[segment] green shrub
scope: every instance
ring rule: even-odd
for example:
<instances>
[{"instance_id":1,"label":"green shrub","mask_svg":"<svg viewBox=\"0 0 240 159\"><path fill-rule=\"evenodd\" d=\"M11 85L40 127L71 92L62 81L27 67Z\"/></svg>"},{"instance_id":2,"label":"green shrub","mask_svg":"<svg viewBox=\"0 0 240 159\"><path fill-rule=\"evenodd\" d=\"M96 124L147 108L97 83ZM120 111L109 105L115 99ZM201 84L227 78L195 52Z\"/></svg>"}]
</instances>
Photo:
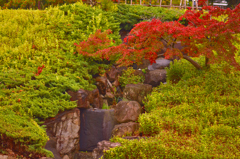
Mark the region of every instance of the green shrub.
<instances>
[{"instance_id":1,"label":"green shrub","mask_svg":"<svg viewBox=\"0 0 240 159\"><path fill-rule=\"evenodd\" d=\"M195 71L186 60L182 60L180 61L175 61L174 65L171 65L169 69L167 69L167 84L163 84L156 88L148 98L148 102L145 103L145 109L149 112L154 109L160 107L173 107L183 103L191 104L192 103L205 103L218 102L224 105L238 105L239 101L238 95L240 94L238 88L240 87L240 83L239 79L240 73L235 71L232 69L226 73L222 70L223 66L219 65L211 65L211 69L205 69L200 71L195 69ZM173 85L171 81L177 78L177 80L181 79L178 83ZM180 72L181 74L179 77L174 74ZM201 63L201 58L199 60Z\"/></svg>"},{"instance_id":2,"label":"green shrub","mask_svg":"<svg viewBox=\"0 0 240 159\"><path fill-rule=\"evenodd\" d=\"M121 159L130 158L134 158L143 159L147 158L156 159L161 159L165 158L169 159L178 158L195 159L210 158L214 156L215 155L213 155L207 151L203 152L201 152L199 143L199 139L181 137L176 134L173 134L169 132L161 132L158 136L137 140L128 140L116 138L111 141L119 142L123 145L122 146L116 147L106 151L104 154L104 158L108 159L113 158Z\"/></svg>"},{"instance_id":3,"label":"green shrub","mask_svg":"<svg viewBox=\"0 0 240 159\"><path fill-rule=\"evenodd\" d=\"M184 158L194 159L203 158L240 158L239 147L239 124L240 124L238 107L231 105L222 105L218 103L200 104L201 103L193 104L188 104L184 103L171 108L167 107L162 107L158 109L154 109L151 113L147 113L140 115L139 119L140 127L140 131L145 135L150 135L155 137L145 137L145 139L135 140L128 140L116 138L111 140L115 142L120 142L122 146L111 149L105 152L104 157L109 158Z\"/></svg>"},{"instance_id":4,"label":"green shrub","mask_svg":"<svg viewBox=\"0 0 240 159\"><path fill-rule=\"evenodd\" d=\"M108 105L104 103L102 107L102 109L110 109L110 107Z\"/></svg>"},{"instance_id":5,"label":"green shrub","mask_svg":"<svg viewBox=\"0 0 240 159\"><path fill-rule=\"evenodd\" d=\"M112 139L116 142L120 142L122 146L111 149L105 152L104 157L109 158L192 158L240 158L239 147L239 130L240 120L239 107L240 99L239 101L240 73L232 69L226 73L223 70L225 64L211 65L211 68L200 71L196 70L187 61L183 60L174 62L167 71L168 79L166 84L162 84L153 90L152 94L148 96L145 105L145 109L148 113L140 114L138 121L140 125L140 132L145 136L154 136L145 139L130 141L122 139ZM174 80L175 78L179 79L178 83L173 84L170 80ZM204 64L203 56L196 60ZM181 76L174 76L174 73L181 73Z\"/></svg>"},{"instance_id":6,"label":"green shrub","mask_svg":"<svg viewBox=\"0 0 240 159\"><path fill-rule=\"evenodd\" d=\"M124 87L128 84L134 84L143 83L145 79L145 77L144 76L136 75L134 74L135 70L132 67L128 67L126 71L125 69L119 79L120 84L123 88Z\"/></svg>"},{"instance_id":7,"label":"green shrub","mask_svg":"<svg viewBox=\"0 0 240 159\"><path fill-rule=\"evenodd\" d=\"M0 115L0 121L1 119L0 126L0 136L1 142L4 141L3 134L7 135L9 144L12 144L13 140L14 140L15 145L17 143L22 143L19 145L24 146L26 142L27 143L32 143L25 149L28 151L35 153L45 154L50 157L54 157L52 153L43 149L49 139L43 126L39 126L35 121L26 114L23 116L21 116L17 113L10 109L0 107L1 114ZM3 148L1 143L0 148Z\"/></svg>"},{"instance_id":8,"label":"green shrub","mask_svg":"<svg viewBox=\"0 0 240 159\"><path fill-rule=\"evenodd\" d=\"M118 7L117 11L113 12L113 17L119 22L120 22L121 29L127 30L131 30L132 29L134 25L144 20L150 20L154 18L158 18L162 20L163 21L170 21L177 20L184 12L184 10L174 9L168 9L160 7L150 7L138 5L129 5L121 4L116 6Z\"/></svg>"},{"instance_id":9,"label":"green shrub","mask_svg":"<svg viewBox=\"0 0 240 159\"><path fill-rule=\"evenodd\" d=\"M99 0L100 2L100 8L105 11L110 12L118 10L117 9L117 4L114 4L112 0Z\"/></svg>"},{"instance_id":10,"label":"green shrub","mask_svg":"<svg viewBox=\"0 0 240 159\"><path fill-rule=\"evenodd\" d=\"M1 111L0 118L0 134L7 135L7 137L12 138L14 142L19 142L28 149L25 150L33 153L38 152L42 155L52 156L51 152L44 149L47 139L46 133L43 127L39 126L45 119L56 116L59 112L76 107L76 102L69 101L70 97L66 92L69 90L76 91L80 89L91 90L95 89L94 81L91 74L99 73L110 66L103 63L98 64L97 61L92 61L86 60L83 56L74 54L75 50L74 43L88 39L89 35L99 29L105 30L110 29L114 32L108 36L115 41L116 45L121 43L118 33L119 27L114 18L108 15L100 9L90 7L81 3L77 3L72 5L52 8L43 11L35 10L0 10L0 101L0 107ZM0 140L0 146L4 145L2 140Z\"/></svg>"},{"instance_id":11,"label":"green shrub","mask_svg":"<svg viewBox=\"0 0 240 159\"><path fill-rule=\"evenodd\" d=\"M239 149L239 134L238 136L239 130L229 128L225 127L221 127L221 131L224 132L224 129L227 128L227 131L230 137L226 138L219 138L215 136L210 138L203 136L187 136L189 135L179 136L177 133L169 131L162 131L154 137L146 137L145 139L135 140L129 140L125 139L117 138L112 139L111 141L116 142L120 142L122 146L116 147L106 151L104 154L104 158L109 159L115 158L119 159L132 158L136 158L140 159L149 158L154 159L167 158L171 159L175 158L194 159L219 158L240 158ZM217 129L216 127L212 129Z\"/></svg>"}]
</instances>

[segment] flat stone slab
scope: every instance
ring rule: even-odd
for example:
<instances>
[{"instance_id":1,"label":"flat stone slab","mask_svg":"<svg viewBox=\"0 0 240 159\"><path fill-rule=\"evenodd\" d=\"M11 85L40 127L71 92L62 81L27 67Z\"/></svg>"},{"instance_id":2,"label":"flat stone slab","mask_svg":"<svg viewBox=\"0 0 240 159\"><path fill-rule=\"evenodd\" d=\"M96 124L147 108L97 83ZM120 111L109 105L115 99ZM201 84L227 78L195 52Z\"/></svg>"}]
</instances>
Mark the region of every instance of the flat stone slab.
<instances>
[{"instance_id":1,"label":"flat stone slab","mask_svg":"<svg viewBox=\"0 0 240 159\"><path fill-rule=\"evenodd\" d=\"M97 147L97 143L104 140L108 140L111 138L111 134L114 127L118 123L114 116L114 109L81 109L81 113L80 118L81 122L80 137L80 151L91 151L95 148Z\"/></svg>"}]
</instances>

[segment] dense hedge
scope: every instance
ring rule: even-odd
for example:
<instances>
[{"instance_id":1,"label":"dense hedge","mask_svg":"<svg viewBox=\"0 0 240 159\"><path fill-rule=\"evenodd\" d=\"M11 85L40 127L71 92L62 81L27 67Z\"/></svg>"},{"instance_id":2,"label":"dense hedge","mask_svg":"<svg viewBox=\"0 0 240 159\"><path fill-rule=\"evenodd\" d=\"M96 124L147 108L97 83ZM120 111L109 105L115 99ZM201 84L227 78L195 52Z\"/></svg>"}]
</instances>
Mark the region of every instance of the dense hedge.
<instances>
[{"instance_id":1,"label":"dense hedge","mask_svg":"<svg viewBox=\"0 0 240 159\"><path fill-rule=\"evenodd\" d=\"M51 153L42 149L46 143L48 138L43 127L38 125L43 120L50 117L54 117L58 112L76 107L76 103L69 101L70 97L65 91L70 90L76 91L80 89L91 90L96 88L91 74L97 73L108 66L99 62L86 59L80 55L74 54L75 50L74 43L85 40L98 29L106 30L110 29L114 32L109 36L117 44L121 43L119 32L119 25L115 21L113 17L109 16L102 10L90 7L81 3L77 3L69 6L63 6L59 8L50 8L44 11L24 10L0 10L0 101L0 107L1 111L0 118L0 134L6 135L5 137L1 136L0 141L0 147L4 145L2 142L8 137L13 142L19 142L22 147L26 146L28 151L37 152L47 155L51 155Z\"/></svg>"},{"instance_id":2,"label":"dense hedge","mask_svg":"<svg viewBox=\"0 0 240 159\"><path fill-rule=\"evenodd\" d=\"M119 22L120 22L121 29L127 30L131 30L135 24L136 24L144 20L150 20L154 18L158 18L162 20L163 21L173 21L178 19L184 12L184 10L174 9L170 9L159 7L150 7L138 5L131 5L119 4L121 5L117 5L117 10L113 12L113 15L115 19Z\"/></svg>"}]
</instances>

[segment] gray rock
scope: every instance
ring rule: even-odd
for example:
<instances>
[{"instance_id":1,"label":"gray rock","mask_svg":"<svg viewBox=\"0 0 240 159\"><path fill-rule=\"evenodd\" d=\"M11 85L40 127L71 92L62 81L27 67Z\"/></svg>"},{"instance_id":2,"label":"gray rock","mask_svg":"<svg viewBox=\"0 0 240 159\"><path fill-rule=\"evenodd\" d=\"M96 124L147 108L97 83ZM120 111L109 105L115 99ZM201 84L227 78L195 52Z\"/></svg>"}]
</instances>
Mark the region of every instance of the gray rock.
<instances>
[{"instance_id":1,"label":"gray rock","mask_svg":"<svg viewBox=\"0 0 240 159\"><path fill-rule=\"evenodd\" d=\"M110 150L108 149L116 147L118 146L122 146L121 145L120 143L114 143L109 141L103 140L105 141L102 141L97 144L97 148L94 149L92 154L94 159L98 159L102 157L100 156L103 156L104 152L102 151L106 150Z\"/></svg>"},{"instance_id":2,"label":"gray rock","mask_svg":"<svg viewBox=\"0 0 240 159\"><path fill-rule=\"evenodd\" d=\"M171 61L163 58L158 58L157 60L156 58L156 63L152 63L154 64L148 66L148 70L152 71L158 69L164 69L165 67L169 67Z\"/></svg>"},{"instance_id":3,"label":"gray rock","mask_svg":"<svg viewBox=\"0 0 240 159\"><path fill-rule=\"evenodd\" d=\"M131 122L127 122L129 123L124 123L117 125L116 124L112 132L113 137L114 136L116 136L120 137L128 135L132 135L137 131L139 130L139 123Z\"/></svg>"},{"instance_id":4,"label":"gray rock","mask_svg":"<svg viewBox=\"0 0 240 159\"><path fill-rule=\"evenodd\" d=\"M108 140L111 138L111 134L114 127L118 123L114 117L114 110L112 109L81 109L81 120L80 141L80 150L83 151L92 151L93 149L97 147L97 143L103 140Z\"/></svg>"},{"instance_id":5,"label":"gray rock","mask_svg":"<svg viewBox=\"0 0 240 159\"><path fill-rule=\"evenodd\" d=\"M139 104L143 105L143 104L142 100L144 99L146 95L151 93L152 89L152 86L148 84L127 84L123 92L123 97L129 100L137 101Z\"/></svg>"},{"instance_id":6,"label":"gray rock","mask_svg":"<svg viewBox=\"0 0 240 159\"><path fill-rule=\"evenodd\" d=\"M57 115L54 119L48 120L45 121L45 125L47 126L47 132L50 138L45 147L47 149L53 152L55 159L62 158L59 156L65 154L63 155L69 154L74 151L79 151L79 141L80 121L80 110L77 108L67 111L65 111ZM52 136L49 135L50 133Z\"/></svg>"},{"instance_id":7,"label":"gray rock","mask_svg":"<svg viewBox=\"0 0 240 159\"><path fill-rule=\"evenodd\" d=\"M142 109L139 103L135 101L122 101L118 103L114 109L114 115L116 119L119 123L124 123L132 121L137 121L139 116L141 113Z\"/></svg>"},{"instance_id":8,"label":"gray rock","mask_svg":"<svg viewBox=\"0 0 240 159\"><path fill-rule=\"evenodd\" d=\"M144 83L147 84L151 85L151 86L155 87L161 84L159 83L162 82L162 83L166 82L166 75L167 73L165 69L156 69L158 70L149 71L147 74L146 72L145 79Z\"/></svg>"}]
</instances>

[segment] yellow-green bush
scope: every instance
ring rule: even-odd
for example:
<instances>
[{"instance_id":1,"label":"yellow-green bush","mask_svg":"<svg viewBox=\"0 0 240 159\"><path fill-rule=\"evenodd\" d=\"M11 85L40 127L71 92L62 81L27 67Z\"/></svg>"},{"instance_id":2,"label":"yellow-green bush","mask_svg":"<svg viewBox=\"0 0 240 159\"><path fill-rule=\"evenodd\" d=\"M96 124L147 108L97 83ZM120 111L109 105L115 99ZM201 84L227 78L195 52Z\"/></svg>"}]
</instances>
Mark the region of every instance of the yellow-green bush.
<instances>
[{"instance_id":1,"label":"yellow-green bush","mask_svg":"<svg viewBox=\"0 0 240 159\"><path fill-rule=\"evenodd\" d=\"M205 68L200 71L196 69L187 60L174 61L167 70L167 84L162 84L158 87L154 89L152 93L146 98L145 105L145 110L148 112L140 115L138 121L140 125L140 131L146 139L138 140L129 140L114 138L113 141L120 142L122 146L111 149L105 152L104 158L185 158L193 159L214 158L240 158L240 139L239 137L240 131L239 127L240 123L240 115L239 111L240 101L239 94L240 96L240 73L232 68L227 73L223 71L225 63L211 65L211 68ZM195 58L202 66L204 63L204 57Z\"/></svg>"},{"instance_id":2,"label":"yellow-green bush","mask_svg":"<svg viewBox=\"0 0 240 159\"><path fill-rule=\"evenodd\" d=\"M73 4L75 5L52 8L43 11L35 10L0 10L0 105L0 134L8 137L10 141L18 143L23 147L27 147L26 151L31 151L32 155L37 152L44 156L52 156L51 152L45 150L44 147L48 139L44 127L38 125L46 118L53 117L59 112L76 107L76 102L70 102L70 96L65 92L68 90L76 91L80 89L92 90L96 88L91 74L97 73L105 68L109 66L104 64L99 64L95 61L89 61L82 56L74 53L75 49L74 43L85 40L98 29L106 30L110 29L114 31L110 36L117 44L121 43L118 33L119 26L112 17L105 14L102 10L90 7L81 3ZM4 140L0 137L0 148L8 148L2 147ZM45 66L43 68L39 73L39 67Z\"/></svg>"},{"instance_id":3,"label":"yellow-green bush","mask_svg":"<svg viewBox=\"0 0 240 159\"><path fill-rule=\"evenodd\" d=\"M121 86L124 87L128 84L134 84L143 83L145 79L145 77L140 75L136 75L134 74L135 70L131 67L129 67L129 69L128 67L126 71L125 69L119 79L119 81Z\"/></svg>"},{"instance_id":4,"label":"yellow-green bush","mask_svg":"<svg viewBox=\"0 0 240 159\"><path fill-rule=\"evenodd\" d=\"M225 138L220 135L212 136L204 135L198 136L200 135L178 135L178 133L171 131L162 131L157 135L153 137L145 137L145 139L135 140L129 140L125 139L117 138L112 139L111 141L116 142L120 142L123 146L116 147L106 151L103 158L110 159L128 159L132 158L143 159L147 158L156 159L174 159L178 158L183 159L195 159L218 158L240 158L239 147L239 129L224 127L221 126L221 128L212 126L210 131L217 133L221 131L224 136L230 136ZM226 128L227 135L223 134L223 133ZM212 135L215 133L210 133Z\"/></svg>"}]
</instances>

